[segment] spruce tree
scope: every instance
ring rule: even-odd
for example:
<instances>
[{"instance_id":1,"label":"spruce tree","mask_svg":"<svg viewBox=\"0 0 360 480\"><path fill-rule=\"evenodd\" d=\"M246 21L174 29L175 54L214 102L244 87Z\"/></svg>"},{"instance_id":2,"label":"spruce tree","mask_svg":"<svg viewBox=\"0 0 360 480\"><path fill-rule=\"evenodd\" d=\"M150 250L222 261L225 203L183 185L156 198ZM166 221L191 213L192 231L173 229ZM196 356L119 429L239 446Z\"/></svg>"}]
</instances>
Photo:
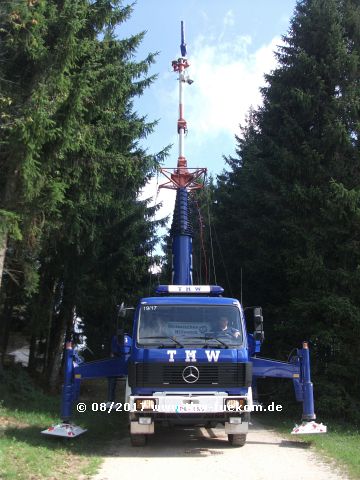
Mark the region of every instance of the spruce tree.
<instances>
[{"instance_id":1,"label":"spruce tree","mask_svg":"<svg viewBox=\"0 0 360 480\"><path fill-rule=\"evenodd\" d=\"M2 138L7 147L1 160L5 173L1 187L4 211L19 226L19 238L11 240L11 248L7 248L7 262L17 263L17 270L24 271L24 259L28 260L36 277L25 307L31 338L30 366L34 368L38 340L46 339L45 372L51 388L55 387L60 366L64 337L72 329L75 316L81 314L84 322L98 321L105 325L118 300L127 300L143 286L150 262L148 255L155 240L155 223L150 221L152 210L143 202L137 200L138 194L166 152L151 156L138 143L152 131L154 125L133 111L133 99L152 83L154 77L147 75L154 58L152 54L139 63L132 58L143 37L141 33L125 39L115 37L115 28L129 17L131 8L112 1L92 2L85 0L32 2L17 9L18 2L8 2L3 21L3 41L6 58L3 83L19 80L18 88L12 94L17 105L12 126L4 129ZM5 276L7 288L12 285L11 278ZM24 281L20 276L19 288L24 289ZM6 194L8 184L12 186L10 194Z\"/></svg>"},{"instance_id":2,"label":"spruce tree","mask_svg":"<svg viewBox=\"0 0 360 480\"><path fill-rule=\"evenodd\" d=\"M239 293L239 271L243 267L246 304L263 304L268 324L268 350L283 355L303 340L311 340L316 393L321 398L319 411L344 405L344 399L351 404L360 392L355 360L360 352L355 333L358 329L360 316L359 279L359 200L360 168L358 143L359 121L359 69L358 6L352 1L318 0L305 0L298 2L285 43L277 52L279 67L266 77L267 85L262 91L264 102L261 108L251 113L248 123L237 140L237 157L228 159L230 170L220 177L217 194L217 229L224 233L222 248L226 255L233 285ZM349 409L344 407L342 413L349 415Z\"/></svg>"}]
</instances>

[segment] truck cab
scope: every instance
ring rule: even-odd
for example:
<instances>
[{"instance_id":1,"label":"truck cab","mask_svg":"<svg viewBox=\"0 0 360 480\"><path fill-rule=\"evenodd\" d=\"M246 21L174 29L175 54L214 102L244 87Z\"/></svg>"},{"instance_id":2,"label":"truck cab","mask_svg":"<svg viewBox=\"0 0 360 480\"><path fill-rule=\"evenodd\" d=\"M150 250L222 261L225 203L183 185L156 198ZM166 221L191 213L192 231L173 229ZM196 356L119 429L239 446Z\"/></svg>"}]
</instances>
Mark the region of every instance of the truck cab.
<instances>
[{"instance_id":1,"label":"truck cab","mask_svg":"<svg viewBox=\"0 0 360 480\"><path fill-rule=\"evenodd\" d=\"M159 287L160 296L154 297L142 298L135 312L132 347L128 365L128 383L126 391L126 400L130 405L130 428L131 440L134 445L145 444L148 435L155 433L155 424L216 426L218 423L224 425L230 443L239 446L245 443L248 430L249 414L252 408L252 364L249 360L249 347L243 310L237 299L221 297L222 287L196 286L176 286L172 285Z\"/></svg>"}]
</instances>

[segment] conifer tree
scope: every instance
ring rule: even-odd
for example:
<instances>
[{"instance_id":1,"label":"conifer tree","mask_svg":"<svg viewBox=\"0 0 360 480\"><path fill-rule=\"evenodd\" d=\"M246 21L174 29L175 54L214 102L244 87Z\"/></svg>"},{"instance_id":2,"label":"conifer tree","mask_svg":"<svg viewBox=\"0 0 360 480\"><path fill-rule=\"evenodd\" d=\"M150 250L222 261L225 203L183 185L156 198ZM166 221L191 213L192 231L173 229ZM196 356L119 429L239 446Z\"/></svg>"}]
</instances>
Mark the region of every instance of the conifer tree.
<instances>
[{"instance_id":1,"label":"conifer tree","mask_svg":"<svg viewBox=\"0 0 360 480\"><path fill-rule=\"evenodd\" d=\"M0 161L4 174L0 188L3 218L8 219L4 232L9 233L11 226L16 235L7 251L7 262L16 264L16 269L24 273L25 260L29 262L33 280L25 310L31 335L30 367L34 367L38 341L46 340L45 372L51 387L55 388L65 333L72 329L75 316L84 313L83 320L91 322L91 304L96 318L105 324L109 313L120 299L125 300L143 285L150 261L147 255L155 240L155 223L149 221L152 212L145 203L137 200L138 194L166 152L151 156L139 145L139 141L150 133L155 125L133 111L133 99L152 83L155 78L147 74L154 57L151 53L144 61L136 62L132 59L144 35L142 33L122 40L115 35L115 28L129 17L132 8L122 6L120 1L91 2L87 0L38 1L18 6L19 2L8 2L2 13L2 37L5 59L1 81L4 86L17 82L17 88L4 90L11 100L4 106L17 105L11 112L3 110L9 119L2 132L2 140L5 147ZM21 276L17 279L20 290L27 286ZM13 284L6 274L6 288ZM102 318L97 314L105 307Z\"/></svg>"},{"instance_id":2,"label":"conifer tree","mask_svg":"<svg viewBox=\"0 0 360 480\"><path fill-rule=\"evenodd\" d=\"M240 267L244 272L245 300L247 304L263 304L267 318L269 344L267 348L277 354L285 352L305 339L311 340L317 396L321 396L320 406L323 410L334 407L334 398L352 403L360 392L354 359L360 354L355 332L359 329L360 312L359 283L360 250L359 207L360 163L358 143L359 125L359 39L358 35L359 9L355 1L306 0L298 2L284 46L279 48L277 54L279 66L266 77L267 85L262 91L264 102L261 108L250 113L248 122L237 139L237 157L227 159L231 170L220 176L217 194L217 229L224 233L222 244L233 286L239 293L240 285ZM349 415L349 410L344 407L342 413Z\"/></svg>"}]
</instances>

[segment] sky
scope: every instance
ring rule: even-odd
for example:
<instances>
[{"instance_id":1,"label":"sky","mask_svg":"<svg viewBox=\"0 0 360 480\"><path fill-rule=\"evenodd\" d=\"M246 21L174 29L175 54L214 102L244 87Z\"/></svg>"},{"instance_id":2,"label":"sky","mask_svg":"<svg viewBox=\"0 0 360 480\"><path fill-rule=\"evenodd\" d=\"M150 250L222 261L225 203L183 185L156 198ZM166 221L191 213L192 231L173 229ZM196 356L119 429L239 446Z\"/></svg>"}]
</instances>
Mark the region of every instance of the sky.
<instances>
[{"instance_id":1,"label":"sky","mask_svg":"<svg viewBox=\"0 0 360 480\"><path fill-rule=\"evenodd\" d=\"M188 131L185 142L185 154L189 167L206 167L209 173L216 177L226 166L223 156L234 155L236 146L235 136L240 134L239 124L245 125L247 114L251 106L255 108L262 103L260 88L265 85L264 75L277 67L274 52L282 42L282 38L288 31L297 0L182 0L177 2L173 0L137 0L130 18L115 31L120 38L146 31L144 39L136 54L136 60L144 59L151 52L159 52L150 73L158 75L157 79L134 104L134 109L141 115L145 115L149 121L159 120L155 130L143 143L149 153L156 153L169 144L174 145L163 166L176 167L178 154L177 124L178 114L178 88L177 75L172 71L171 62L180 56L180 21L184 20L187 48L187 56L190 66L187 71L194 84L185 86L184 116L187 121ZM169 215L171 220L176 192L163 189L157 194L157 186L165 181L159 177L152 180L143 191L143 198L153 197L153 201L162 202L163 206L157 214L157 219Z\"/></svg>"}]
</instances>

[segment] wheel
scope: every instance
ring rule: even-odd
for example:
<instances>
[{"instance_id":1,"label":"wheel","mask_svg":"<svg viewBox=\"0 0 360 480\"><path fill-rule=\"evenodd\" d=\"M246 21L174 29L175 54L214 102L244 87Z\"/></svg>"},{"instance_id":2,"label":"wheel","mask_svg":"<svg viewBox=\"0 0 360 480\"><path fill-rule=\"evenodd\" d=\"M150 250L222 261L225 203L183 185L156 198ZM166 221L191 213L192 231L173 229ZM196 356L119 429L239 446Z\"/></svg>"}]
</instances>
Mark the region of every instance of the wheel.
<instances>
[{"instance_id":1,"label":"wheel","mask_svg":"<svg viewBox=\"0 0 360 480\"><path fill-rule=\"evenodd\" d=\"M138 446L136 447L145 446L147 442L147 435L143 434L132 434L130 435L131 445L134 446Z\"/></svg>"},{"instance_id":2,"label":"wheel","mask_svg":"<svg viewBox=\"0 0 360 480\"><path fill-rule=\"evenodd\" d=\"M228 440L231 445L237 447L241 447L245 445L247 436L246 434L228 434Z\"/></svg>"}]
</instances>

